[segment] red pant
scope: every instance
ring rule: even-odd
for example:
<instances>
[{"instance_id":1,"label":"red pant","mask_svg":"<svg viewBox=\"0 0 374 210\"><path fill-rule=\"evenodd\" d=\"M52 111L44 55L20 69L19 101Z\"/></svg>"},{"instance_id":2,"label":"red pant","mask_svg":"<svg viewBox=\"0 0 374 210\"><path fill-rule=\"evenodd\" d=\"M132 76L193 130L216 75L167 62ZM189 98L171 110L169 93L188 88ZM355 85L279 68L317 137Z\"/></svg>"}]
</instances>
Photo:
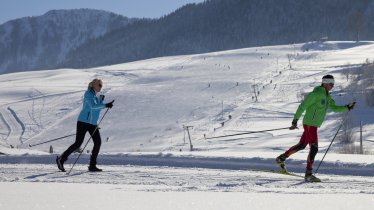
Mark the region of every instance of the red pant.
<instances>
[{"instance_id":1,"label":"red pant","mask_svg":"<svg viewBox=\"0 0 374 210\"><path fill-rule=\"evenodd\" d=\"M314 161L314 159L318 151L318 142L317 127L307 125L303 125L304 129L304 131L298 144L295 145L285 152L285 155L288 157L293 154L301 150L303 150L309 143L310 149L309 154L307 160L307 170L312 170L312 166Z\"/></svg>"}]
</instances>

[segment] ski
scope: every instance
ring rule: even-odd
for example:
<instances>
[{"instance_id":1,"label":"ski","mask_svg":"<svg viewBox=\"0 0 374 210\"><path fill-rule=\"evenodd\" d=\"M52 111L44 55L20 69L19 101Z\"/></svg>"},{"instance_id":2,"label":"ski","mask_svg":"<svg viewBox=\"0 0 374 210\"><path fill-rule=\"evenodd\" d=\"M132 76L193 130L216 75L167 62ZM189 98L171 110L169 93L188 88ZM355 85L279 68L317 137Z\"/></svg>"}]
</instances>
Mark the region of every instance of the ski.
<instances>
[{"instance_id":1,"label":"ski","mask_svg":"<svg viewBox=\"0 0 374 210\"><path fill-rule=\"evenodd\" d=\"M252 169L245 169L248 170L258 172L264 172L278 174L290 176L301 178L305 180L305 177L301 175L286 171L282 171L270 170ZM317 180L319 181L305 181L308 182L321 182L321 180Z\"/></svg>"},{"instance_id":2,"label":"ski","mask_svg":"<svg viewBox=\"0 0 374 210\"><path fill-rule=\"evenodd\" d=\"M267 170L253 169L250 169L251 171L264 172L279 174L291 176L302 178L304 178L304 176L296 174L291 172L285 171Z\"/></svg>"}]
</instances>

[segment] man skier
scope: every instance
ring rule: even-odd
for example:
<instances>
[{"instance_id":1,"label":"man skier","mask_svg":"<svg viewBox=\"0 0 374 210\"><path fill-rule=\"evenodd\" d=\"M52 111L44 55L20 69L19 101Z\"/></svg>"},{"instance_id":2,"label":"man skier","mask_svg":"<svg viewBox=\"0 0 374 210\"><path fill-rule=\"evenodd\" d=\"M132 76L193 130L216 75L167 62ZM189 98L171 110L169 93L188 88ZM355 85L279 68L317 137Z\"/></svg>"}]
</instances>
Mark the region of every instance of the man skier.
<instances>
[{"instance_id":1,"label":"man skier","mask_svg":"<svg viewBox=\"0 0 374 210\"><path fill-rule=\"evenodd\" d=\"M307 165L305 175L305 182L320 182L321 180L312 174L312 166L316 155L318 151L318 141L317 128L320 127L324 120L328 109L330 109L335 112L340 112L349 111L353 109L355 105L355 102L348 104L344 106L337 106L329 93L329 91L333 88L334 84L334 77L331 75L325 75L322 79L322 85L314 88L314 89L305 99L299 106L294 116L290 130L293 130L297 128L297 123L304 111L307 110L303 119L303 123L304 131L298 144L295 145L288 149L287 151L276 158L276 161L279 165L281 169L281 172L286 172L285 164L285 160L290 156L295 153L304 149L309 143L310 149L309 154L307 160Z\"/></svg>"}]
</instances>

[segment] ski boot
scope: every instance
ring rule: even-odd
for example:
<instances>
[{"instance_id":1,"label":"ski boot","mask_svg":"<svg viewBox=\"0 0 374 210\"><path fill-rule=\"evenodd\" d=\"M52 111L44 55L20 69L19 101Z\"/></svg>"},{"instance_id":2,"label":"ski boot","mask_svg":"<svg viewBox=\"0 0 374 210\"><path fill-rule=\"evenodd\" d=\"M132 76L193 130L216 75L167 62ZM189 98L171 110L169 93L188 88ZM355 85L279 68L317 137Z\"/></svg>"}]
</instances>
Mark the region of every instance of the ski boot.
<instances>
[{"instance_id":1,"label":"ski boot","mask_svg":"<svg viewBox=\"0 0 374 210\"><path fill-rule=\"evenodd\" d=\"M89 166L88 169L90 172L100 172L103 170L98 168L97 169L96 163L97 165L96 157L91 155L90 160Z\"/></svg>"},{"instance_id":2,"label":"ski boot","mask_svg":"<svg viewBox=\"0 0 374 210\"><path fill-rule=\"evenodd\" d=\"M305 182L321 182L321 180L312 174L312 170L307 170L305 174Z\"/></svg>"},{"instance_id":3,"label":"ski boot","mask_svg":"<svg viewBox=\"0 0 374 210\"><path fill-rule=\"evenodd\" d=\"M280 168L280 172L283 173L287 173L287 170L285 166L285 161L287 157L285 154L282 154L275 159L275 160L277 164L278 164Z\"/></svg>"},{"instance_id":4,"label":"ski boot","mask_svg":"<svg viewBox=\"0 0 374 210\"><path fill-rule=\"evenodd\" d=\"M92 172L100 172L103 170L98 168L97 169L96 165L90 165L88 168L89 171Z\"/></svg>"},{"instance_id":5,"label":"ski boot","mask_svg":"<svg viewBox=\"0 0 374 210\"><path fill-rule=\"evenodd\" d=\"M62 157L57 156L56 159L56 163L58 167L58 169L62 171L63 172L65 172L64 165L63 167L64 162L65 161L60 158Z\"/></svg>"}]
</instances>

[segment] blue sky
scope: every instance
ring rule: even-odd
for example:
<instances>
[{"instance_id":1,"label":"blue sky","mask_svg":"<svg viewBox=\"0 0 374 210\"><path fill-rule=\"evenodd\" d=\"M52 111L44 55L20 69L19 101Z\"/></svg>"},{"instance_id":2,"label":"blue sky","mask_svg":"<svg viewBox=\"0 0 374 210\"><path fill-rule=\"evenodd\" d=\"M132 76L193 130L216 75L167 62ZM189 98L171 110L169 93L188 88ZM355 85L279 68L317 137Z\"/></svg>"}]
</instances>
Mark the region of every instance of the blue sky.
<instances>
[{"instance_id":1,"label":"blue sky","mask_svg":"<svg viewBox=\"0 0 374 210\"><path fill-rule=\"evenodd\" d=\"M65 9L88 8L104 10L109 11L129 17L141 17L156 18L167 14L188 3L199 3L205 0L0 0L0 24L10 20L27 16L38 16L43 14L52 9Z\"/></svg>"}]
</instances>

